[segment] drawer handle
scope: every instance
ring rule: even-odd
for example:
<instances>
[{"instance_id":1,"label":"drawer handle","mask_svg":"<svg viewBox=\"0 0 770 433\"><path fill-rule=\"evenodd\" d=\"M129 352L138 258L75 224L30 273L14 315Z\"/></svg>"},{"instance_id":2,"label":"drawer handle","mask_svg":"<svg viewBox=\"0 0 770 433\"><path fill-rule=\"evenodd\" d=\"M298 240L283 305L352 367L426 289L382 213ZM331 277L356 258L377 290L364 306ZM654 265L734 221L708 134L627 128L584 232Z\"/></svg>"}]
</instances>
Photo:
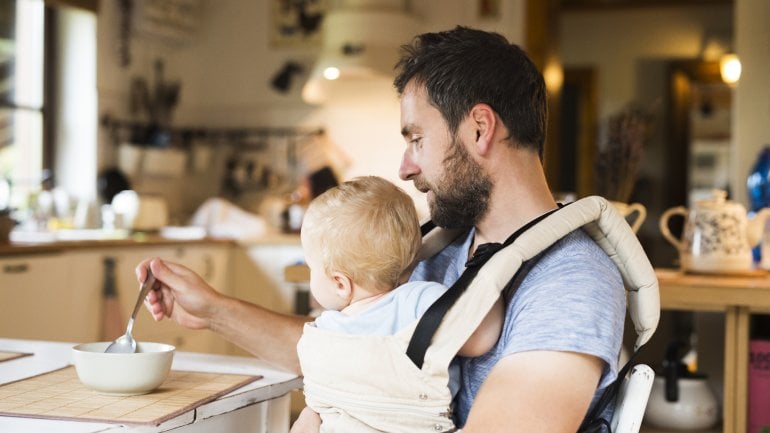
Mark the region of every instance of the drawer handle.
<instances>
[{"instance_id":1,"label":"drawer handle","mask_svg":"<svg viewBox=\"0 0 770 433\"><path fill-rule=\"evenodd\" d=\"M214 265L213 260L210 255L206 255L204 258L204 264L205 268L204 273L204 280L209 281L213 278L214 272Z\"/></svg>"},{"instance_id":2,"label":"drawer handle","mask_svg":"<svg viewBox=\"0 0 770 433\"><path fill-rule=\"evenodd\" d=\"M28 264L24 263L20 264L12 264L4 265L3 270L4 273L11 274L17 274L26 273L29 269L29 268Z\"/></svg>"}]
</instances>

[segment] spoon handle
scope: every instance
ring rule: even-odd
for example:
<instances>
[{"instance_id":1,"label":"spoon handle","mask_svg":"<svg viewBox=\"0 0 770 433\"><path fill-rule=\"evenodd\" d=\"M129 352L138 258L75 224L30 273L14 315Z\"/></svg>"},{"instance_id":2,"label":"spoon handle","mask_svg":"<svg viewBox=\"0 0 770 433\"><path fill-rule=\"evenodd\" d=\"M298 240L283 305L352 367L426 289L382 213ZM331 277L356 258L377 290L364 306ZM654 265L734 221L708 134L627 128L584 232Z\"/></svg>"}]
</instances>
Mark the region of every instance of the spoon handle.
<instances>
[{"instance_id":1,"label":"spoon handle","mask_svg":"<svg viewBox=\"0 0 770 433\"><path fill-rule=\"evenodd\" d=\"M153 287L156 280L148 267L146 278L144 282L141 286L138 298L128 323L127 329L127 333L131 332L135 318L145 298L149 292Z\"/></svg>"}]
</instances>

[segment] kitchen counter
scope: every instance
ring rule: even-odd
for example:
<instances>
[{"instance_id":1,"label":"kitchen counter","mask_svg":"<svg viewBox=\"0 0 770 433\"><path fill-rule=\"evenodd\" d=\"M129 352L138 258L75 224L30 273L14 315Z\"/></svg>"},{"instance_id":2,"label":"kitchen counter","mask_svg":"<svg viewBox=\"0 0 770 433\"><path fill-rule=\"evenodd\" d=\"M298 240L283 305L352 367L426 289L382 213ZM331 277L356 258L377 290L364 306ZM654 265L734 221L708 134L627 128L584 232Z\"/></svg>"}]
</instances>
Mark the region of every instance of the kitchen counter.
<instances>
[{"instance_id":1,"label":"kitchen counter","mask_svg":"<svg viewBox=\"0 0 770 433\"><path fill-rule=\"evenodd\" d=\"M0 245L0 257L4 256L38 254L63 252L70 250L109 247L129 247L175 245L182 244L186 245L218 243L223 244L232 244L233 240L206 237L191 239L182 239L170 238L151 233L137 233L129 236L119 237L112 237L106 236L101 239L85 239L57 240L53 238L51 240L36 242L13 242Z\"/></svg>"},{"instance_id":2,"label":"kitchen counter","mask_svg":"<svg viewBox=\"0 0 770 433\"><path fill-rule=\"evenodd\" d=\"M176 352L172 368L176 370L261 375L262 378L213 401L200 406L165 422L158 426L130 426L114 424L0 416L0 431L7 433L21 433L51 431L62 433L120 432L161 432L173 429L177 432L210 432L217 431L240 432L287 432L289 428L289 392L301 388L302 384L301 378L296 375L279 371L254 358L181 352ZM0 351L33 353L34 355L0 362L0 383L6 383L58 369L71 363L71 344L29 340L0 339Z\"/></svg>"},{"instance_id":3,"label":"kitchen counter","mask_svg":"<svg viewBox=\"0 0 770 433\"><path fill-rule=\"evenodd\" d=\"M53 237L43 241L33 242L15 242L0 244L0 257L6 256L55 253L77 250L99 248L180 245L211 244L225 244L236 245L244 247L270 245L300 246L300 238L298 234L269 233L257 238L241 239L235 239L204 237L190 239L165 237L155 233L136 233L119 237L106 235L101 238L91 238L60 240Z\"/></svg>"}]
</instances>

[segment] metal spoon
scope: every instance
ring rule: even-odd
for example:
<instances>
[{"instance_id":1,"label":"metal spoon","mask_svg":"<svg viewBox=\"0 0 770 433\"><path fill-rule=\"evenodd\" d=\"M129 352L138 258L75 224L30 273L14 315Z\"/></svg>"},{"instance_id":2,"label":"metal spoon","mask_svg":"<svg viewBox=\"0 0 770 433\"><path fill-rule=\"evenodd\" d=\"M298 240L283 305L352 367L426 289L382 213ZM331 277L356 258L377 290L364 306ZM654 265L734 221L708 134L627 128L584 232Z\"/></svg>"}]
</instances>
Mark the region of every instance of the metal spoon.
<instances>
[{"instance_id":1,"label":"metal spoon","mask_svg":"<svg viewBox=\"0 0 770 433\"><path fill-rule=\"evenodd\" d=\"M136 352L137 344L131 333L137 313L145 298L154 285L155 279L148 267L147 272L147 277L141 287L138 298L130 318L128 321L125 334L115 340L106 348L105 353L132 353Z\"/></svg>"}]
</instances>

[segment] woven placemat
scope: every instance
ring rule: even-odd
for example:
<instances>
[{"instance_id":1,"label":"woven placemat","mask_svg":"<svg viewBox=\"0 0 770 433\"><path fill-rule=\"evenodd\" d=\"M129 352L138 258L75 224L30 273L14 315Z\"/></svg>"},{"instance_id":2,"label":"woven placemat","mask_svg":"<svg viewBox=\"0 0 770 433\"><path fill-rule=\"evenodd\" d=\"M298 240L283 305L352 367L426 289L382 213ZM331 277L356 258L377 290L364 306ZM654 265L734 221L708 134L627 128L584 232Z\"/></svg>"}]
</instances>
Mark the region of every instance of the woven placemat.
<instances>
[{"instance_id":1,"label":"woven placemat","mask_svg":"<svg viewBox=\"0 0 770 433\"><path fill-rule=\"evenodd\" d=\"M261 378L261 376L179 371L172 370L164 383L159 388L148 394L129 396L102 394L87 388L79 381L73 365L21 380L0 385L0 416L8 416L128 424L157 425Z\"/></svg>"},{"instance_id":2,"label":"woven placemat","mask_svg":"<svg viewBox=\"0 0 770 433\"><path fill-rule=\"evenodd\" d=\"M0 362L7 361L27 356L31 356L33 354L31 353L24 353L16 352L4 351L0 350Z\"/></svg>"}]
</instances>

